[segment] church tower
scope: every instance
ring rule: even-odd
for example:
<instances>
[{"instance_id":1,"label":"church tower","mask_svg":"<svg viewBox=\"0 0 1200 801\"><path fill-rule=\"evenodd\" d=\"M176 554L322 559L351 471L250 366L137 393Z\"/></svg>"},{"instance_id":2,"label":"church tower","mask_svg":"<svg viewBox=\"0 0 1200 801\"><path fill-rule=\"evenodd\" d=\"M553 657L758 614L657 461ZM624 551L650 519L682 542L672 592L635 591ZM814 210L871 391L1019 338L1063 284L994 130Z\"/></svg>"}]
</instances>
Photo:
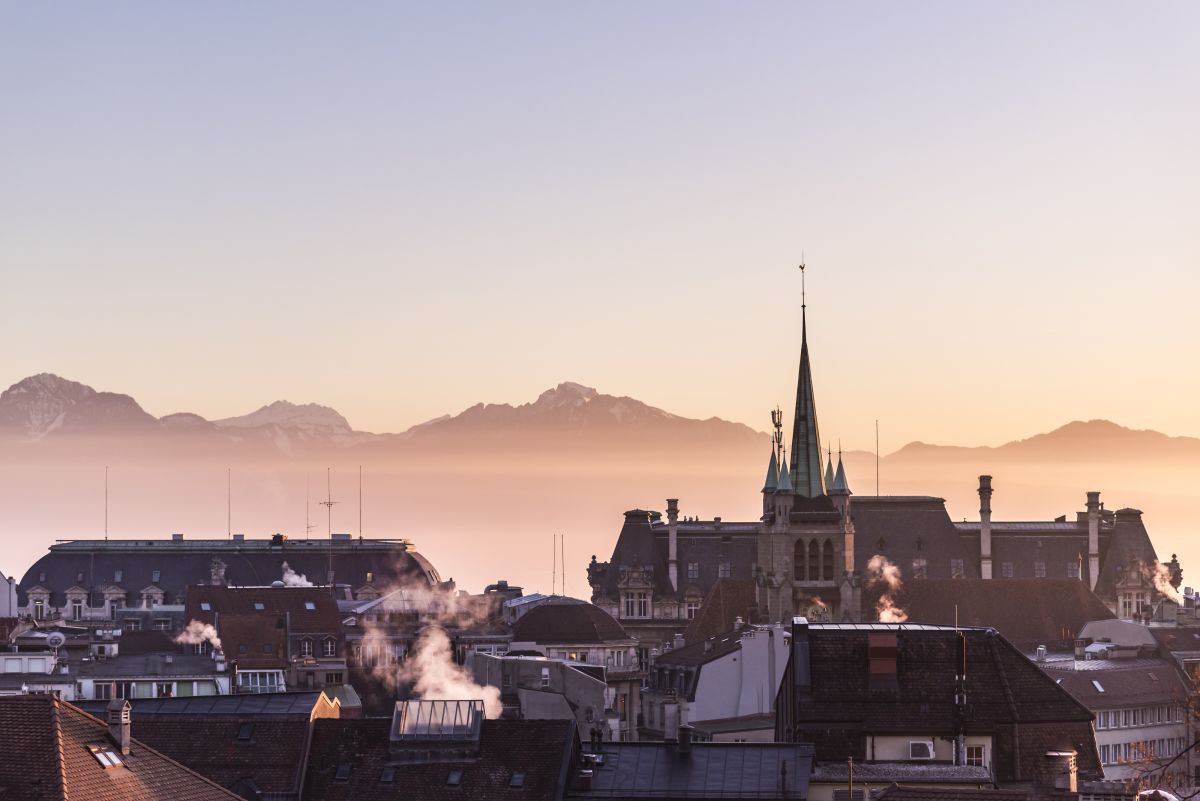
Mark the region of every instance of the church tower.
<instances>
[{"instance_id":1,"label":"church tower","mask_svg":"<svg viewBox=\"0 0 1200 801\"><path fill-rule=\"evenodd\" d=\"M796 402L792 433L791 464L791 480L796 493L809 498L816 498L827 494L820 462L820 442L806 328L806 290L803 283L805 266L802 262L800 267L802 274L802 338Z\"/></svg>"}]
</instances>

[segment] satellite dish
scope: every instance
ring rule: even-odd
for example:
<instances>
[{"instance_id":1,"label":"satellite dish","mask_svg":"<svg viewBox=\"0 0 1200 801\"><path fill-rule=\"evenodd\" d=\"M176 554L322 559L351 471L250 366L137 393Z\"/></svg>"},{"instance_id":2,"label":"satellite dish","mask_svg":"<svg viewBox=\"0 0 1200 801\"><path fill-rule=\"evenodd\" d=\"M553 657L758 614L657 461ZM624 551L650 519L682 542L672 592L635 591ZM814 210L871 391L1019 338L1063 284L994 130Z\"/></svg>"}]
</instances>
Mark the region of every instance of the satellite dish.
<instances>
[{"instance_id":1,"label":"satellite dish","mask_svg":"<svg viewBox=\"0 0 1200 801\"><path fill-rule=\"evenodd\" d=\"M50 648L55 649L62 647L65 643L66 637L62 632L54 631L48 634L46 638L46 643Z\"/></svg>"}]
</instances>

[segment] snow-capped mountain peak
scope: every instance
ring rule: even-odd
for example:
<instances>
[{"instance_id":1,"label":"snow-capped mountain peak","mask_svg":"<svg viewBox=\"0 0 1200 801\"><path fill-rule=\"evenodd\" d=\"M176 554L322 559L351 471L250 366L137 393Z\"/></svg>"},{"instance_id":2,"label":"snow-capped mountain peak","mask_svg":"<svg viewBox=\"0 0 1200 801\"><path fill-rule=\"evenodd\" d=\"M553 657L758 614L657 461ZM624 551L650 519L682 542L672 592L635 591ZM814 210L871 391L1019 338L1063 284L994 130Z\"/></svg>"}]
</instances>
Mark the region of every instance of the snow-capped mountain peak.
<instances>
[{"instance_id":1,"label":"snow-capped mountain peak","mask_svg":"<svg viewBox=\"0 0 1200 801\"><path fill-rule=\"evenodd\" d=\"M213 421L217 425L223 427L250 428L268 425L273 425L285 428L314 429L328 429L347 432L352 431L349 423L342 415L332 408L313 403L303 404L295 404L285 400L274 402L246 415Z\"/></svg>"}]
</instances>

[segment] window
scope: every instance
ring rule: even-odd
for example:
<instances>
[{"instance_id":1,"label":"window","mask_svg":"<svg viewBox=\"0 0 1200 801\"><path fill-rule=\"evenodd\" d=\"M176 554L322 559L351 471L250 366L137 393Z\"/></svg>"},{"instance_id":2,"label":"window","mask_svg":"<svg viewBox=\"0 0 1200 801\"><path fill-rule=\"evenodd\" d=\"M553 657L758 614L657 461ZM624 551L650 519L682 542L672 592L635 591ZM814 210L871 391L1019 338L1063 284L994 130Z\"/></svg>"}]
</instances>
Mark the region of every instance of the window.
<instances>
[{"instance_id":1,"label":"window","mask_svg":"<svg viewBox=\"0 0 1200 801\"><path fill-rule=\"evenodd\" d=\"M343 676L341 672L330 672L325 674L325 684L341 684L343 681Z\"/></svg>"},{"instance_id":2,"label":"window","mask_svg":"<svg viewBox=\"0 0 1200 801\"><path fill-rule=\"evenodd\" d=\"M1014 576L1013 563L1009 562L1004 562L1001 566L1001 575L1005 578L1011 578Z\"/></svg>"},{"instance_id":3,"label":"window","mask_svg":"<svg viewBox=\"0 0 1200 801\"><path fill-rule=\"evenodd\" d=\"M43 619L45 612L45 600L42 598L36 598L34 601L34 619Z\"/></svg>"},{"instance_id":4,"label":"window","mask_svg":"<svg viewBox=\"0 0 1200 801\"><path fill-rule=\"evenodd\" d=\"M323 641L323 656L328 657L335 657L337 654L337 645L336 640L329 638Z\"/></svg>"},{"instance_id":5,"label":"window","mask_svg":"<svg viewBox=\"0 0 1200 801\"><path fill-rule=\"evenodd\" d=\"M380 783L389 784L394 783L396 771L396 767L392 766L387 766L382 769L379 779Z\"/></svg>"},{"instance_id":6,"label":"window","mask_svg":"<svg viewBox=\"0 0 1200 801\"><path fill-rule=\"evenodd\" d=\"M114 583L118 583L122 582L123 578L123 570L115 570L113 579Z\"/></svg>"},{"instance_id":7,"label":"window","mask_svg":"<svg viewBox=\"0 0 1200 801\"><path fill-rule=\"evenodd\" d=\"M154 629L160 631L170 631L172 627L170 618L157 618L153 620L154 625Z\"/></svg>"},{"instance_id":8,"label":"window","mask_svg":"<svg viewBox=\"0 0 1200 801\"><path fill-rule=\"evenodd\" d=\"M819 580L820 556L820 547L815 539L808 544L807 556L808 570L808 581L814 581Z\"/></svg>"},{"instance_id":9,"label":"window","mask_svg":"<svg viewBox=\"0 0 1200 801\"><path fill-rule=\"evenodd\" d=\"M965 578L964 560L960 559L951 559L950 564L951 578Z\"/></svg>"},{"instance_id":10,"label":"window","mask_svg":"<svg viewBox=\"0 0 1200 801\"><path fill-rule=\"evenodd\" d=\"M337 768L334 777L334 781L338 783L348 783L349 781L352 770L352 765L348 763L340 763Z\"/></svg>"},{"instance_id":11,"label":"window","mask_svg":"<svg viewBox=\"0 0 1200 801\"><path fill-rule=\"evenodd\" d=\"M84 572L77 572L76 583L78 584L82 584L84 580Z\"/></svg>"},{"instance_id":12,"label":"window","mask_svg":"<svg viewBox=\"0 0 1200 801\"><path fill-rule=\"evenodd\" d=\"M106 746L89 746L89 750L100 764L106 769L122 767L124 763L120 755Z\"/></svg>"},{"instance_id":13,"label":"window","mask_svg":"<svg viewBox=\"0 0 1200 801\"><path fill-rule=\"evenodd\" d=\"M723 578L728 578L731 574L731 566L729 561L720 561L718 567L718 577Z\"/></svg>"},{"instance_id":14,"label":"window","mask_svg":"<svg viewBox=\"0 0 1200 801\"><path fill-rule=\"evenodd\" d=\"M198 604L201 611L209 612L213 610L210 602L205 601Z\"/></svg>"},{"instance_id":15,"label":"window","mask_svg":"<svg viewBox=\"0 0 1200 801\"><path fill-rule=\"evenodd\" d=\"M155 683L155 698L169 698L174 696L173 684L169 682L162 682L158 683Z\"/></svg>"},{"instance_id":16,"label":"window","mask_svg":"<svg viewBox=\"0 0 1200 801\"><path fill-rule=\"evenodd\" d=\"M253 605L256 611L264 611L265 607L264 603L259 601L255 601Z\"/></svg>"},{"instance_id":17,"label":"window","mask_svg":"<svg viewBox=\"0 0 1200 801\"><path fill-rule=\"evenodd\" d=\"M446 782L447 786L460 786L463 776L463 770L459 769L454 769L449 772Z\"/></svg>"},{"instance_id":18,"label":"window","mask_svg":"<svg viewBox=\"0 0 1200 801\"><path fill-rule=\"evenodd\" d=\"M161 578L161 570L157 569L152 571L152 583L156 584L160 582Z\"/></svg>"},{"instance_id":19,"label":"window","mask_svg":"<svg viewBox=\"0 0 1200 801\"><path fill-rule=\"evenodd\" d=\"M514 771L511 776L509 784L510 787L523 787L525 783L526 773L522 771Z\"/></svg>"},{"instance_id":20,"label":"window","mask_svg":"<svg viewBox=\"0 0 1200 801\"><path fill-rule=\"evenodd\" d=\"M1097 680L1093 679L1091 682L1095 689L1099 693L1105 693L1105 689L1101 683Z\"/></svg>"},{"instance_id":21,"label":"window","mask_svg":"<svg viewBox=\"0 0 1200 801\"><path fill-rule=\"evenodd\" d=\"M264 653L273 653L273 644L269 643L263 643L262 649Z\"/></svg>"},{"instance_id":22,"label":"window","mask_svg":"<svg viewBox=\"0 0 1200 801\"><path fill-rule=\"evenodd\" d=\"M1046 567L1045 562L1038 561L1034 563L1034 576L1038 578L1046 578Z\"/></svg>"},{"instance_id":23,"label":"window","mask_svg":"<svg viewBox=\"0 0 1200 801\"><path fill-rule=\"evenodd\" d=\"M967 745L966 750L966 764L969 766L984 767L984 745Z\"/></svg>"},{"instance_id":24,"label":"window","mask_svg":"<svg viewBox=\"0 0 1200 801\"><path fill-rule=\"evenodd\" d=\"M248 654L248 648L245 643L238 644L238 654Z\"/></svg>"},{"instance_id":25,"label":"window","mask_svg":"<svg viewBox=\"0 0 1200 801\"><path fill-rule=\"evenodd\" d=\"M625 595L625 617L630 618L645 618L649 617L649 597L647 592L630 592Z\"/></svg>"},{"instance_id":26,"label":"window","mask_svg":"<svg viewBox=\"0 0 1200 801\"><path fill-rule=\"evenodd\" d=\"M313 655L313 643L311 639L305 638L300 640L300 655L305 657Z\"/></svg>"},{"instance_id":27,"label":"window","mask_svg":"<svg viewBox=\"0 0 1200 801\"><path fill-rule=\"evenodd\" d=\"M253 738L255 723L243 723L239 728L237 736L237 740L240 742L250 742Z\"/></svg>"},{"instance_id":28,"label":"window","mask_svg":"<svg viewBox=\"0 0 1200 801\"><path fill-rule=\"evenodd\" d=\"M699 563L695 562L689 562L687 565L687 578L690 580L695 580L699 578Z\"/></svg>"},{"instance_id":29,"label":"window","mask_svg":"<svg viewBox=\"0 0 1200 801\"><path fill-rule=\"evenodd\" d=\"M128 631L137 631L141 630L141 621L137 618L125 618L123 621L123 628Z\"/></svg>"},{"instance_id":30,"label":"window","mask_svg":"<svg viewBox=\"0 0 1200 801\"><path fill-rule=\"evenodd\" d=\"M505 689L511 688L512 684L512 677L510 673L506 672L502 674L501 686Z\"/></svg>"},{"instance_id":31,"label":"window","mask_svg":"<svg viewBox=\"0 0 1200 801\"><path fill-rule=\"evenodd\" d=\"M915 557L912 561L912 578L917 579L922 579L927 578L927 559L924 557Z\"/></svg>"},{"instance_id":32,"label":"window","mask_svg":"<svg viewBox=\"0 0 1200 801\"><path fill-rule=\"evenodd\" d=\"M685 606L686 610L686 619L691 620L695 618L700 605L697 601L688 601Z\"/></svg>"},{"instance_id":33,"label":"window","mask_svg":"<svg viewBox=\"0 0 1200 801\"><path fill-rule=\"evenodd\" d=\"M1068 578L1079 579L1081 573L1079 560L1067 562L1067 574Z\"/></svg>"},{"instance_id":34,"label":"window","mask_svg":"<svg viewBox=\"0 0 1200 801\"><path fill-rule=\"evenodd\" d=\"M82 613L83 605L81 600L74 600L71 602L72 618L75 620L81 620L83 616L83 611Z\"/></svg>"},{"instance_id":35,"label":"window","mask_svg":"<svg viewBox=\"0 0 1200 801\"><path fill-rule=\"evenodd\" d=\"M541 688L544 689L549 688L550 684L550 669L544 666L541 670Z\"/></svg>"},{"instance_id":36,"label":"window","mask_svg":"<svg viewBox=\"0 0 1200 801\"><path fill-rule=\"evenodd\" d=\"M373 583L373 571L366 571L366 583L369 584Z\"/></svg>"},{"instance_id":37,"label":"window","mask_svg":"<svg viewBox=\"0 0 1200 801\"><path fill-rule=\"evenodd\" d=\"M309 611L314 611L316 608L315 603L311 601L306 601L304 604L304 608Z\"/></svg>"}]
</instances>

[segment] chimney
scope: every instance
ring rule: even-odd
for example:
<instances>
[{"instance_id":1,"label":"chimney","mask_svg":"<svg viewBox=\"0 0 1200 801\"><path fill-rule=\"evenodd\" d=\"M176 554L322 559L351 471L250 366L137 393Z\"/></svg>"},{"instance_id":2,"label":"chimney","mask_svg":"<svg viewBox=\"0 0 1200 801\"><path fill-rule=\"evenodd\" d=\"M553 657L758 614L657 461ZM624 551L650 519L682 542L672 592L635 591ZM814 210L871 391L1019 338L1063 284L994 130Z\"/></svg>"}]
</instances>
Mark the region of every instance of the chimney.
<instances>
[{"instance_id":1,"label":"chimney","mask_svg":"<svg viewBox=\"0 0 1200 801\"><path fill-rule=\"evenodd\" d=\"M809 625L807 619L803 617L794 617L792 631L792 655L794 688L798 694L808 694L812 692L809 633Z\"/></svg>"},{"instance_id":2,"label":"chimney","mask_svg":"<svg viewBox=\"0 0 1200 801\"><path fill-rule=\"evenodd\" d=\"M1097 584L1100 567L1099 562L1099 543L1100 503L1098 491L1088 491L1087 498L1088 545L1089 587L1094 591Z\"/></svg>"},{"instance_id":3,"label":"chimney","mask_svg":"<svg viewBox=\"0 0 1200 801\"><path fill-rule=\"evenodd\" d=\"M667 499L668 535L668 570L670 582L674 591L679 592L677 555L678 513L678 499Z\"/></svg>"},{"instance_id":4,"label":"chimney","mask_svg":"<svg viewBox=\"0 0 1200 801\"><path fill-rule=\"evenodd\" d=\"M988 475L980 475L978 493L980 497L980 538L981 560L981 578L986 579L993 579L992 562L991 519L992 477Z\"/></svg>"},{"instance_id":5,"label":"chimney","mask_svg":"<svg viewBox=\"0 0 1200 801\"><path fill-rule=\"evenodd\" d=\"M734 627L735 631L739 631L745 626L744 620L742 616L735 616Z\"/></svg>"},{"instance_id":6,"label":"chimney","mask_svg":"<svg viewBox=\"0 0 1200 801\"><path fill-rule=\"evenodd\" d=\"M109 737L120 750L121 754L128 755L130 751L131 732L130 711L131 707L128 701L124 699L114 698L108 703L106 710Z\"/></svg>"},{"instance_id":7,"label":"chimney","mask_svg":"<svg viewBox=\"0 0 1200 801\"><path fill-rule=\"evenodd\" d=\"M680 723L679 710L679 702L676 696L672 693L663 703L662 707L663 737L665 741L677 741L679 734Z\"/></svg>"},{"instance_id":8,"label":"chimney","mask_svg":"<svg viewBox=\"0 0 1200 801\"><path fill-rule=\"evenodd\" d=\"M677 751L679 755L684 756L690 755L692 748L692 739L693 727L686 724L681 724L678 729L678 740Z\"/></svg>"},{"instance_id":9,"label":"chimney","mask_svg":"<svg viewBox=\"0 0 1200 801\"><path fill-rule=\"evenodd\" d=\"M1056 796L1062 793L1078 794L1077 753L1073 751L1047 751L1037 768L1037 774L1034 782L1036 795L1044 797L1052 793Z\"/></svg>"},{"instance_id":10,"label":"chimney","mask_svg":"<svg viewBox=\"0 0 1200 801\"><path fill-rule=\"evenodd\" d=\"M672 648L677 649L682 648L686 645L686 641L684 636L681 632L674 635Z\"/></svg>"}]
</instances>

